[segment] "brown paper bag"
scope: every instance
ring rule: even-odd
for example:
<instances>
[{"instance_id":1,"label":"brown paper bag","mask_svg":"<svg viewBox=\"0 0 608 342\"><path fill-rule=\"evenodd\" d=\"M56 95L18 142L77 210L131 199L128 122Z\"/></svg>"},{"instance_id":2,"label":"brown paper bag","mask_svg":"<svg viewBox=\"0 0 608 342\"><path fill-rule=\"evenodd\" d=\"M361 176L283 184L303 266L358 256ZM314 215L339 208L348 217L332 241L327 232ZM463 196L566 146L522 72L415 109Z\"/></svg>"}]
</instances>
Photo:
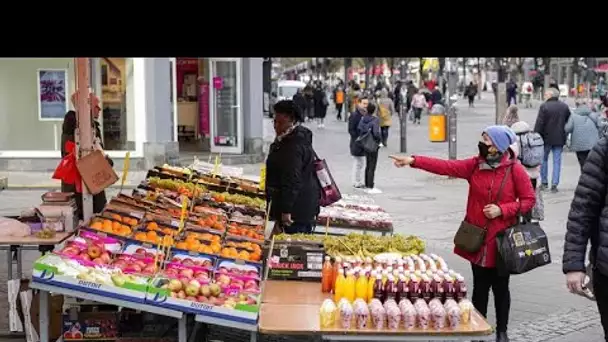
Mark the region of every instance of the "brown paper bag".
<instances>
[{"instance_id":1,"label":"brown paper bag","mask_svg":"<svg viewBox=\"0 0 608 342\"><path fill-rule=\"evenodd\" d=\"M77 167L85 184L89 190L91 194L95 195L101 192L108 187L118 181L118 177L101 151L93 151L93 152L83 157L77 161Z\"/></svg>"}]
</instances>

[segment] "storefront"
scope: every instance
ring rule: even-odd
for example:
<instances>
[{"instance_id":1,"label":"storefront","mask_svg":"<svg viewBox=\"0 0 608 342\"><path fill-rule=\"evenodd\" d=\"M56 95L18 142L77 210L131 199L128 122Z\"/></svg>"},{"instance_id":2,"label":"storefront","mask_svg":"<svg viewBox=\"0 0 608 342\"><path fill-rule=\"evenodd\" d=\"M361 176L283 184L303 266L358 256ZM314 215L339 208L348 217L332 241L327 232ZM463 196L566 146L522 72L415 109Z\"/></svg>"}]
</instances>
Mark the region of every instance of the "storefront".
<instances>
[{"instance_id":1,"label":"storefront","mask_svg":"<svg viewBox=\"0 0 608 342\"><path fill-rule=\"evenodd\" d=\"M190 73L178 72L186 64L179 58L95 58L91 60L91 89L100 96L102 111L99 119L106 151L111 157L121 159L128 150L133 158L158 158L159 154L179 154L177 142L193 130L193 139L207 142L193 151L233 154L261 154L263 118L262 58L224 58L196 59L196 67ZM63 117L67 111L74 108L69 98L75 89L74 58L12 58L0 60L0 120L5 123L0 126L0 169L6 169L7 162L22 159L51 159L55 164L60 155Z\"/></svg>"}]
</instances>

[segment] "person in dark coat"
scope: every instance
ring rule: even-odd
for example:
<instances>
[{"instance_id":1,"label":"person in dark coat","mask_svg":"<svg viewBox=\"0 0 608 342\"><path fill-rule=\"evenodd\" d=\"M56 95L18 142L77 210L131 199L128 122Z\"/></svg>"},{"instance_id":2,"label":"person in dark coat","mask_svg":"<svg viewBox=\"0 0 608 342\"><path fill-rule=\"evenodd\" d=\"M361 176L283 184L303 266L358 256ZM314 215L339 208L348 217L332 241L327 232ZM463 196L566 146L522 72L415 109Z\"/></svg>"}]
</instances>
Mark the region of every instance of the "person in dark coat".
<instances>
[{"instance_id":1,"label":"person in dark coat","mask_svg":"<svg viewBox=\"0 0 608 342\"><path fill-rule=\"evenodd\" d=\"M71 110L66 113L62 126L61 144L61 154L62 158L67 155L66 144L69 141L75 143L75 131L78 125L76 112ZM91 112L93 120L93 127L95 131L95 138L101 147L103 148L100 126L98 120L101 110L99 106L99 99L93 94L91 94ZM75 184L69 184L62 182L61 187L61 192L70 192L75 194L75 199L77 206L76 213L80 219L84 219L83 210L83 204L82 193L77 193ZM102 212L107 202L105 191L103 191L93 196L93 213L97 214ZM72 97L72 102L75 107L76 105L76 92ZM109 162L113 167L113 162L110 158L106 156Z\"/></svg>"},{"instance_id":2,"label":"person in dark coat","mask_svg":"<svg viewBox=\"0 0 608 342\"><path fill-rule=\"evenodd\" d=\"M582 294L586 271L593 272L587 276L592 277L592 288L601 318L605 340L608 341L608 205L607 199L608 192L608 139L605 135L592 149L588 155L576 188L568 217L562 262L563 272L566 276L567 286L571 293ZM589 259L590 267L586 268L585 263L587 246L590 241Z\"/></svg>"},{"instance_id":3,"label":"person in dark coat","mask_svg":"<svg viewBox=\"0 0 608 342\"><path fill-rule=\"evenodd\" d=\"M407 82L406 102L406 108L408 112L411 108L411 104L413 96L418 93L418 90L411 80Z\"/></svg>"},{"instance_id":4,"label":"person in dark coat","mask_svg":"<svg viewBox=\"0 0 608 342\"><path fill-rule=\"evenodd\" d=\"M329 103L327 97L326 91L323 88L321 83L318 83L313 93L315 118L317 119L318 128L324 128L324 120L327 112L327 108Z\"/></svg>"},{"instance_id":5,"label":"person in dark coat","mask_svg":"<svg viewBox=\"0 0 608 342\"><path fill-rule=\"evenodd\" d=\"M518 87L515 81L511 79L506 85L507 97L507 106L509 106L512 104L517 104L517 91Z\"/></svg>"},{"instance_id":6,"label":"person in dark coat","mask_svg":"<svg viewBox=\"0 0 608 342\"><path fill-rule=\"evenodd\" d=\"M562 156L563 148L567 140L567 135L565 131L565 126L571 114L570 109L567 104L559 100L559 91L554 88L548 88L545 94L546 102L540 106L535 125L534 131L540 134L544 141L544 159L541 168L541 172L542 190L548 189L548 161L550 152L553 156L552 182L551 191L556 193L559 184L562 160Z\"/></svg>"},{"instance_id":7,"label":"person in dark coat","mask_svg":"<svg viewBox=\"0 0 608 342\"><path fill-rule=\"evenodd\" d=\"M305 118L306 116L306 111L307 103L305 98L303 94L303 90L299 88L298 88L296 92L293 97L293 101L298 111L301 118Z\"/></svg>"},{"instance_id":8,"label":"person in dark coat","mask_svg":"<svg viewBox=\"0 0 608 342\"><path fill-rule=\"evenodd\" d=\"M274 105L275 113L274 127L276 134L275 141L271 144L266 163L266 192L268 204L270 208L270 216L275 222L275 231L283 231L289 234L312 232L315 218L319 213L320 188L316 176L316 172L314 164L315 154L312 144L312 132L300 124L301 118L293 101L289 100L283 100Z\"/></svg>"},{"instance_id":9,"label":"person in dark coat","mask_svg":"<svg viewBox=\"0 0 608 342\"><path fill-rule=\"evenodd\" d=\"M352 177L353 188L364 188L365 186L362 174L365 167L365 152L360 144L356 143L359 136L358 131L358 126L362 117L366 114L369 103L369 100L365 97L359 97L356 109L354 112L349 115L348 124L348 130L350 137L350 152L353 158Z\"/></svg>"},{"instance_id":10,"label":"person in dark coat","mask_svg":"<svg viewBox=\"0 0 608 342\"><path fill-rule=\"evenodd\" d=\"M362 136L368 132L372 132L371 133L378 146L379 146L382 141L382 136L380 128L380 122L378 116L374 115L376 109L376 105L369 102L366 112L362 117L357 127L358 137ZM383 192L374 186L375 174L378 158L378 148L374 151L365 151L365 184L366 192L370 194L379 194Z\"/></svg>"},{"instance_id":11,"label":"person in dark coat","mask_svg":"<svg viewBox=\"0 0 608 342\"><path fill-rule=\"evenodd\" d=\"M469 108L470 107L474 107L474 103L475 97L477 94L477 86L472 82L470 82L465 91L465 95L468 99Z\"/></svg>"},{"instance_id":12,"label":"person in dark coat","mask_svg":"<svg viewBox=\"0 0 608 342\"><path fill-rule=\"evenodd\" d=\"M397 112L397 113L401 114L401 110L402 100L401 91L402 85L400 81L397 81L395 87L393 91L393 100L395 108Z\"/></svg>"},{"instance_id":13,"label":"person in dark coat","mask_svg":"<svg viewBox=\"0 0 608 342\"><path fill-rule=\"evenodd\" d=\"M439 104L443 105L443 101L442 94L439 88L439 86L436 86L435 89L433 89L431 93L430 100L431 101L433 105L438 104Z\"/></svg>"},{"instance_id":14,"label":"person in dark coat","mask_svg":"<svg viewBox=\"0 0 608 342\"><path fill-rule=\"evenodd\" d=\"M315 115L315 110L314 91L312 86L308 85L303 89L304 100L305 98L304 105L304 111L305 117L307 121L311 121L314 119Z\"/></svg>"}]
</instances>

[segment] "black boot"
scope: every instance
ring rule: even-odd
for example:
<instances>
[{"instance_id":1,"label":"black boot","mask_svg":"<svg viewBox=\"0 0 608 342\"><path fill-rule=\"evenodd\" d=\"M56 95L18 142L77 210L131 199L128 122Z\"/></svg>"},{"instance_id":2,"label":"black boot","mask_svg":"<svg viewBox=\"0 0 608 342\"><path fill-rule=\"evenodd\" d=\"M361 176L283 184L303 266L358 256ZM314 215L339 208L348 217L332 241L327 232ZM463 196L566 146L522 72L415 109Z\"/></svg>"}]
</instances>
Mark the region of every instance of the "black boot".
<instances>
[{"instance_id":1,"label":"black boot","mask_svg":"<svg viewBox=\"0 0 608 342\"><path fill-rule=\"evenodd\" d=\"M508 336L506 332L497 332L496 338L496 342L509 342L509 340Z\"/></svg>"}]
</instances>

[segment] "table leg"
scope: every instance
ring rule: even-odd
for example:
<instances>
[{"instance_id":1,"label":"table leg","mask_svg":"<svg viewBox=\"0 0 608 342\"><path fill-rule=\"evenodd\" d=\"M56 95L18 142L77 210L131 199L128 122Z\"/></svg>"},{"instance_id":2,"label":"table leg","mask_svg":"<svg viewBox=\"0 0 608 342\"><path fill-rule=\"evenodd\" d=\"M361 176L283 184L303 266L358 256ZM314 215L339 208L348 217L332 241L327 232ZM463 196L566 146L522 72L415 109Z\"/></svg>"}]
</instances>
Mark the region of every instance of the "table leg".
<instances>
[{"instance_id":1,"label":"table leg","mask_svg":"<svg viewBox=\"0 0 608 342\"><path fill-rule=\"evenodd\" d=\"M40 342L49 342L49 316L48 301L49 293L41 290L39 293L39 332Z\"/></svg>"},{"instance_id":2,"label":"table leg","mask_svg":"<svg viewBox=\"0 0 608 342\"><path fill-rule=\"evenodd\" d=\"M15 279L22 279L22 249L19 247L17 247L16 252L17 274L17 278Z\"/></svg>"},{"instance_id":3,"label":"table leg","mask_svg":"<svg viewBox=\"0 0 608 342\"><path fill-rule=\"evenodd\" d=\"M250 334L250 342L257 342L257 338L258 332L256 331L252 331Z\"/></svg>"},{"instance_id":4,"label":"table leg","mask_svg":"<svg viewBox=\"0 0 608 342\"><path fill-rule=\"evenodd\" d=\"M8 278L9 280L13 279L12 266L13 260L12 249L10 245L9 248L7 250L7 270Z\"/></svg>"},{"instance_id":5,"label":"table leg","mask_svg":"<svg viewBox=\"0 0 608 342\"><path fill-rule=\"evenodd\" d=\"M185 313L180 320L179 318L178 327L178 342L187 342L187 317L188 317ZM41 340L41 342L45 342L43 341Z\"/></svg>"}]
</instances>

